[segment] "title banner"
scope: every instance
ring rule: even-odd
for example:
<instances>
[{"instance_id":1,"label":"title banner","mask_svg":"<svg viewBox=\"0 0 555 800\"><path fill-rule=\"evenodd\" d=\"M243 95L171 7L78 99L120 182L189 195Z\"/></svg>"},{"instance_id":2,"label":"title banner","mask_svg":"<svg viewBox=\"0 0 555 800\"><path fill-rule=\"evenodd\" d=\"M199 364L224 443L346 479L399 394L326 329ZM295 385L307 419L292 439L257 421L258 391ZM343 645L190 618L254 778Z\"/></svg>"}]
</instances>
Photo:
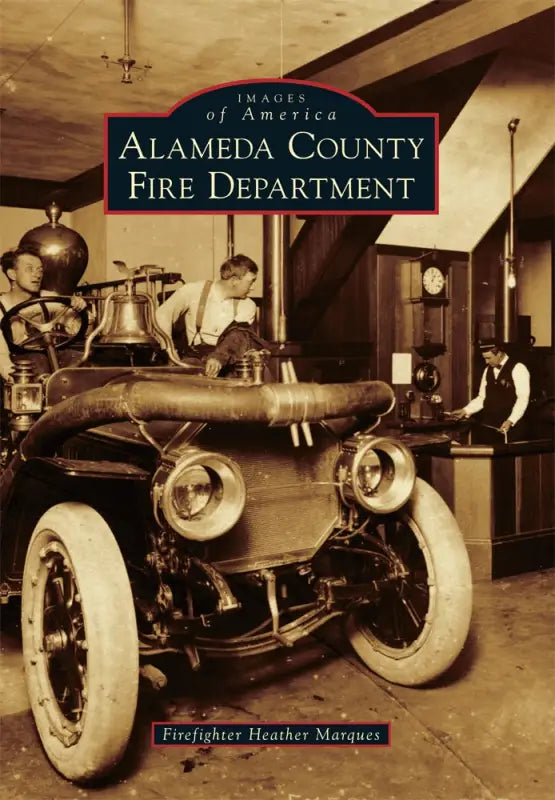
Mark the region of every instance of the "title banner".
<instances>
[{"instance_id":1,"label":"title banner","mask_svg":"<svg viewBox=\"0 0 555 800\"><path fill-rule=\"evenodd\" d=\"M437 213L438 114L379 114L353 95L311 82L281 79L240 82L213 87L183 100L166 115L107 114L105 120L105 213L347 213L352 214Z\"/></svg>"}]
</instances>

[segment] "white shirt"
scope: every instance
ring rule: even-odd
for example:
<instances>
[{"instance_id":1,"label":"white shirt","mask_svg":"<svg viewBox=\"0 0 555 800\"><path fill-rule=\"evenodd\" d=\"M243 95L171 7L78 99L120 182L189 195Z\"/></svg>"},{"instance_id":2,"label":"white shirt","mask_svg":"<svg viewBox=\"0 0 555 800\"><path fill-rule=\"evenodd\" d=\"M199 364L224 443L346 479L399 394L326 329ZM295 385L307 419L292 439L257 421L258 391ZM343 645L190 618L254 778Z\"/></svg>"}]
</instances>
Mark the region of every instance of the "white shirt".
<instances>
[{"instance_id":1,"label":"white shirt","mask_svg":"<svg viewBox=\"0 0 555 800\"><path fill-rule=\"evenodd\" d=\"M213 283L209 292L202 321L200 336L197 336L196 319L202 293L206 282L198 281L186 284L175 291L173 295L156 310L156 319L161 328L171 337L172 327L181 314L185 312L185 320L188 344L206 344L215 346L220 335L229 324L234 321L252 324L256 314L256 306L252 299L248 298L235 299L221 296L217 284ZM237 313L233 314L235 303L237 303Z\"/></svg>"},{"instance_id":2,"label":"white shirt","mask_svg":"<svg viewBox=\"0 0 555 800\"><path fill-rule=\"evenodd\" d=\"M514 425L520 420L525 412L529 402L530 392L530 374L526 366L518 361L514 367L511 374L515 388L516 396L516 400L510 413L507 419ZM489 367L485 367L482 377L478 395L467 404L463 410L468 415L475 414L483 408L486 394L486 385L487 371ZM508 356L505 355L499 366L493 368L495 379L497 379L500 371L508 360Z\"/></svg>"}]
</instances>

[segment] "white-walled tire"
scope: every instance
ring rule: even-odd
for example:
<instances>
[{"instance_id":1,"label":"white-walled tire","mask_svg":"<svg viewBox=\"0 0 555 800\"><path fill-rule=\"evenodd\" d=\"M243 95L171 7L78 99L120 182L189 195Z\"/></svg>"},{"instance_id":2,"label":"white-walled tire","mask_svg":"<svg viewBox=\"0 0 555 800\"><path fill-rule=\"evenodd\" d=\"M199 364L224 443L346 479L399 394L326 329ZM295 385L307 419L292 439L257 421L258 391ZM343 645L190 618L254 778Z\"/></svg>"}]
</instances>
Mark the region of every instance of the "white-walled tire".
<instances>
[{"instance_id":1,"label":"white-walled tire","mask_svg":"<svg viewBox=\"0 0 555 800\"><path fill-rule=\"evenodd\" d=\"M138 638L132 593L121 552L107 523L93 508L81 503L69 502L53 506L41 518L34 529L27 552L22 585L22 635L24 667L30 704L41 741L51 763L67 779L78 782L100 777L110 771L122 757L131 733L136 709L138 685Z\"/></svg>"},{"instance_id":2,"label":"white-walled tire","mask_svg":"<svg viewBox=\"0 0 555 800\"><path fill-rule=\"evenodd\" d=\"M390 559L389 570L393 569L399 576L377 603L362 605L346 619L346 632L352 646L365 665L389 682L412 686L424 684L438 677L452 664L463 648L469 630L472 608L472 578L466 546L456 520L442 498L424 481L417 479L410 500L399 512L377 520L377 531L384 543L383 554Z\"/></svg>"}]
</instances>

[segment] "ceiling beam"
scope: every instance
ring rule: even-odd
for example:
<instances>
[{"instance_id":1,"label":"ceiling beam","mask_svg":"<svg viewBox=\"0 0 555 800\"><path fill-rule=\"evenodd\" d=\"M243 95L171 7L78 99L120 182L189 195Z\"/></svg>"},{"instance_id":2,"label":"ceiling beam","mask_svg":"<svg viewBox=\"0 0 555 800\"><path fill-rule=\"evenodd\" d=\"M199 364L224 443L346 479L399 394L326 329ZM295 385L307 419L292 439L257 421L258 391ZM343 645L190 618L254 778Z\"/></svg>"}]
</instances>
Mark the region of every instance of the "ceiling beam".
<instances>
[{"instance_id":1,"label":"ceiling beam","mask_svg":"<svg viewBox=\"0 0 555 800\"><path fill-rule=\"evenodd\" d=\"M423 5L339 47L334 49L315 59L304 64L288 73L284 77L295 79L310 79L315 75L382 43L387 41L431 19L471 0L431 0Z\"/></svg>"},{"instance_id":2,"label":"ceiling beam","mask_svg":"<svg viewBox=\"0 0 555 800\"><path fill-rule=\"evenodd\" d=\"M42 208L54 199L60 205L63 211L69 212L103 199L103 165L101 164L65 181L51 181L39 179L0 175L0 195L3 206L25 208Z\"/></svg>"},{"instance_id":3,"label":"ceiling beam","mask_svg":"<svg viewBox=\"0 0 555 800\"><path fill-rule=\"evenodd\" d=\"M516 32L516 26L536 15L553 13L553 0L504 0L498 3L487 0L469 0L469 1L375 45L332 66L315 71L306 78L350 92L359 92L369 86L375 87L396 82L414 81L498 49L510 43Z\"/></svg>"},{"instance_id":4,"label":"ceiling beam","mask_svg":"<svg viewBox=\"0 0 555 800\"><path fill-rule=\"evenodd\" d=\"M44 206L58 195L65 185L61 182L38 179L31 179L0 175L0 189L1 205L8 207L31 208L36 209Z\"/></svg>"}]
</instances>

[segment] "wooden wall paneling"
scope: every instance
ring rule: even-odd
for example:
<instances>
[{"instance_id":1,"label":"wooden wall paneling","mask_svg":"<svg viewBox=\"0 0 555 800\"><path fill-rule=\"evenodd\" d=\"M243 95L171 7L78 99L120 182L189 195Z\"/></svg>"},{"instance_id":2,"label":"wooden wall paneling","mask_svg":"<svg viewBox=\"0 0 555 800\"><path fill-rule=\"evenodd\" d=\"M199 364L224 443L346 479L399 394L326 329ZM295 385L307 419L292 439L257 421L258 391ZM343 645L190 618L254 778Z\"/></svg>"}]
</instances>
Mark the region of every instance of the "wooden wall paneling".
<instances>
[{"instance_id":1,"label":"wooden wall paneling","mask_svg":"<svg viewBox=\"0 0 555 800\"><path fill-rule=\"evenodd\" d=\"M468 262L456 261L451 264L449 279L449 287L451 298L450 350L451 356L451 407L456 408L462 407L469 400L467 391L469 366L468 359L468 344L470 333L468 284Z\"/></svg>"},{"instance_id":2,"label":"wooden wall paneling","mask_svg":"<svg viewBox=\"0 0 555 800\"><path fill-rule=\"evenodd\" d=\"M495 315L496 307L496 297L499 268L499 259L503 252L504 225L498 223L484 238L474 250L472 263L473 275L473 305L475 317L474 321L475 325L482 315ZM472 333L474 338L479 331L473 328Z\"/></svg>"},{"instance_id":3,"label":"wooden wall paneling","mask_svg":"<svg viewBox=\"0 0 555 800\"><path fill-rule=\"evenodd\" d=\"M474 250L472 256L472 318L469 322L470 327L469 334L472 342L482 336L494 336L499 267L499 258L503 251L504 224L500 222L489 232ZM473 346L469 367L472 373L472 396L477 393L483 370L483 359Z\"/></svg>"},{"instance_id":4,"label":"wooden wall paneling","mask_svg":"<svg viewBox=\"0 0 555 800\"><path fill-rule=\"evenodd\" d=\"M420 303L413 304L412 339L411 346L422 344L425 340L427 321L425 315L425 306ZM412 262L412 273L416 272L420 273L420 262ZM413 353L413 359L420 360L419 356ZM417 281L420 280L418 276Z\"/></svg>"},{"instance_id":5,"label":"wooden wall paneling","mask_svg":"<svg viewBox=\"0 0 555 800\"><path fill-rule=\"evenodd\" d=\"M315 328L311 338L322 341L349 342L371 341L368 305L369 299L370 272L369 265L372 259L372 248L369 248L358 261L355 267L333 297L327 309Z\"/></svg>"},{"instance_id":6,"label":"wooden wall paneling","mask_svg":"<svg viewBox=\"0 0 555 800\"><path fill-rule=\"evenodd\" d=\"M452 355L451 346L453 337L451 328L452 324L451 307L449 303L444 306L436 304L427 307L428 317L428 326L430 333L430 340L436 342L443 342L446 347L446 352L433 360L440 372L441 376L441 382L438 390L443 399L446 408L452 407Z\"/></svg>"},{"instance_id":7,"label":"wooden wall paneling","mask_svg":"<svg viewBox=\"0 0 555 800\"><path fill-rule=\"evenodd\" d=\"M431 474L431 484L447 504L453 513L455 512L455 497L454 474L455 460L450 458L444 458L432 457Z\"/></svg>"},{"instance_id":8,"label":"wooden wall paneling","mask_svg":"<svg viewBox=\"0 0 555 800\"><path fill-rule=\"evenodd\" d=\"M294 338L294 326L295 322L293 318L297 304L309 294L316 275L329 250L340 234L346 224L347 217L343 215L324 215L326 216L308 218L299 232L290 249L289 254L288 285L288 328L289 338Z\"/></svg>"},{"instance_id":9,"label":"wooden wall paneling","mask_svg":"<svg viewBox=\"0 0 555 800\"><path fill-rule=\"evenodd\" d=\"M517 532L521 532L521 522L523 501L524 499L522 493L522 458L516 456L514 459L514 479L515 511L515 528Z\"/></svg>"},{"instance_id":10,"label":"wooden wall paneling","mask_svg":"<svg viewBox=\"0 0 555 800\"><path fill-rule=\"evenodd\" d=\"M400 259L396 265L396 284L397 288L396 311L396 328L395 347L397 352L411 352L413 341L413 310L410 302L411 282L411 262L406 260Z\"/></svg>"},{"instance_id":11,"label":"wooden wall paneling","mask_svg":"<svg viewBox=\"0 0 555 800\"><path fill-rule=\"evenodd\" d=\"M455 458L455 498L454 503L457 518L465 539L491 540L492 535L493 511L493 492L491 468L491 462L489 458L477 459Z\"/></svg>"},{"instance_id":12,"label":"wooden wall paneling","mask_svg":"<svg viewBox=\"0 0 555 800\"><path fill-rule=\"evenodd\" d=\"M379 260L376 247L373 246L366 251L368 271L368 312L369 340L374 343L371 366L371 374L374 379L382 378L378 369L377 353L378 349L379 314L378 277L378 266Z\"/></svg>"},{"instance_id":13,"label":"wooden wall paneling","mask_svg":"<svg viewBox=\"0 0 555 800\"><path fill-rule=\"evenodd\" d=\"M440 369L442 377L442 381L439 390L446 408L453 408L452 374L453 368L453 342L460 334L454 327L452 288L450 280L450 274L448 274L447 285L447 291L450 302L444 306L437 306L440 317L440 327L444 326L443 334L446 347L446 353L438 358L438 365ZM449 259L445 258L445 264L449 264Z\"/></svg>"},{"instance_id":14,"label":"wooden wall paneling","mask_svg":"<svg viewBox=\"0 0 555 800\"><path fill-rule=\"evenodd\" d=\"M492 483L494 514L494 528L492 532L492 538L496 538L514 535L518 530L516 518L516 498L518 491L515 480L515 457L493 458L491 463L492 475Z\"/></svg>"},{"instance_id":15,"label":"wooden wall paneling","mask_svg":"<svg viewBox=\"0 0 555 800\"><path fill-rule=\"evenodd\" d=\"M491 578L494 580L508 576L540 570L552 569L554 565L555 540L552 532L545 532L536 535L518 536L494 542L492 549L492 561Z\"/></svg>"},{"instance_id":16,"label":"wooden wall paneling","mask_svg":"<svg viewBox=\"0 0 555 800\"><path fill-rule=\"evenodd\" d=\"M323 315L366 251L374 242L388 220L388 216L372 216L354 215L348 216L326 215L319 218L312 226L308 236L295 248L291 250L291 271L298 283L295 288L294 303L289 316L292 338L310 339Z\"/></svg>"},{"instance_id":17,"label":"wooden wall paneling","mask_svg":"<svg viewBox=\"0 0 555 800\"><path fill-rule=\"evenodd\" d=\"M397 258L394 268L395 274L395 288L394 331L393 352L412 353L413 335L413 307L410 301L411 293L411 262L403 258ZM397 405L405 399L405 394L411 383L393 386L394 392L396 397Z\"/></svg>"},{"instance_id":18,"label":"wooden wall paneling","mask_svg":"<svg viewBox=\"0 0 555 800\"><path fill-rule=\"evenodd\" d=\"M531 454L517 457L521 464L519 486L515 488L521 496L520 511L520 517L518 521L518 532L523 533L537 531L542 528L541 497L541 480L540 476L541 458L540 454Z\"/></svg>"},{"instance_id":19,"label":"wooden wall paneling","mask_svg":"<svg viewBox=\"0 0 555 800\"><path fill-rule=\"evenodd\" d=\"M344 228L348 218L343 215L326 215L308 219L298 235L290 250L290 280L293 287L293 299L296 303L303 297L308 294L316 273L327 255L329 250Z\"/></svg>"},{"instance_id":20,"label":"wooden wall paneling","mask_svg":"<svg viewBox=\"0 0 555 800\"><path fill-rule=\"evenodd\" d=\"M391 383L391 354L394 350L395 342L395 316L393 312L396 302L395 267L397 260L396 256L386 255L378 255L377 264L377 275L378 305L377 312L378 326L376 344L377 374L381 380Z\"/></svg>"},{"instance_id":21,"label":"wooden wall paneling","mask_svg":"<svg viewBox=\"0 0 555 800\"><path fill-rule=\"evenodd\" d=\"M477 580L491 578L492 554L493 503L491 459L487 458L478 459L454 458L454 505L456 518L468 548L472 568L473 578Z\"/></svg>"},{"instance_id":22,"label":"wooden wall paneling","mask_svg":"<svg viewBox=\"0 0 555 800\"><path fill-rule=\"evenodd\" d=\"M367 333L368 341L374 343L375 339L376 326L375 313L371 315L370 310L376 302L375 294L376 294L375 280L377 256L376 247L372 244L366 251L362 258L363 268L365 272L364 297L364 312L366 315L366 325L365 329Z\"/></svg>"},{"instance_id":23,"label":"wooden wall paneling","mask_svg":"<svg viewBox=\"0 0 555 800\"><path fill-rule=\"evenodd\" d=\"M403 266L401 259L396 258L393 265L394 277L394 284L393 305L390 312L394 318L394 327L393 352L397 352L405 349L407 338L403 325L404 321L404 306L402 300Z\"/></svg>"},{"instance_id":24,"label":"wooden wall paneling","mask_svg":"<svg viewBox=\"0 0 555 800\"><path fill-rule=\"evenodd\" d=\"M554 500L555 474L555 453L545 453L540 455L540 474L541 478L540 483L540 494L541 528L549 530L555 529L555 504Z\"/></svg>"}]
</instances>

